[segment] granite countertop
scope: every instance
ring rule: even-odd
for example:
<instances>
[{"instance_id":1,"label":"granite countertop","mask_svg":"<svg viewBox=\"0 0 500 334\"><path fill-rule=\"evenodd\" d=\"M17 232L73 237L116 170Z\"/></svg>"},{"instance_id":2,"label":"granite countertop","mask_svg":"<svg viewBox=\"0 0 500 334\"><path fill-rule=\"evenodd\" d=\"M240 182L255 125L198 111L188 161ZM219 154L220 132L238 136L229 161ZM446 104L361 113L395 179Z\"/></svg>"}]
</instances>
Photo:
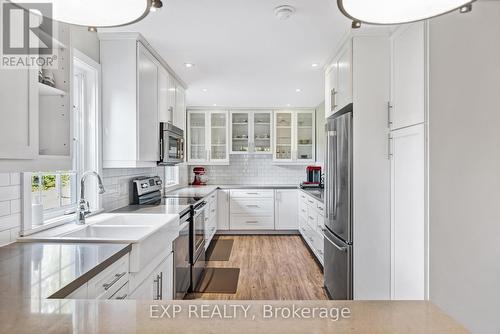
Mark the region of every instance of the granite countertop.
<instances>
[{"instance_id":1,"label":"granite countertop","mask_svg":"<svg viewBox=\"0 0 500 334\"><path fill-rule=\"evenodd\" d=\"M35 302L24 299L1 298L0 303L0 311L1 333L37 333L42 331L46 334L57 333L215 333L223 332L227 334L254 333L325 333L378 334L397 333L414 334L469 333L464 328L431 302L419 301L230 301L177 301L173 302L120 300L112 301L78 300L44 300ZM320 318L317 310L314 319L297 318L289 314L286 318L278 310L276 318L264 318L264 304L276 311L278 307L295 308L310 310L309 318L313 308L326 308L331 315L326 318ZM165 315L159 318L165 308L170 316L174 305L180 308L181 312L170 318ZM349 313L341 317L339 312L349 308ZM205 309L204 316L211 319L202 318L201 306ZM246 317L241 307L248 308ZM210 317L214 309L220 312ZM193 308L196 312L188 312ZM236 310L233 314L233 305ZM338 319L334 320L337 313Z\"/></svg>"},{"instance_id":2,"label":"granite countertop","mask_svg":"<svg viewBox=\"0 0 500 334\"><path fill-rule=\"evenodd\" d=\"M19 299L31 299L32 304L39 304L51 296L61 298L66 296L131 250L131 245L125 244L95 244L87 243L81 244L59 243L15 243L0 248L0 300L10 296Z\"/></svg>"}]
</instances>

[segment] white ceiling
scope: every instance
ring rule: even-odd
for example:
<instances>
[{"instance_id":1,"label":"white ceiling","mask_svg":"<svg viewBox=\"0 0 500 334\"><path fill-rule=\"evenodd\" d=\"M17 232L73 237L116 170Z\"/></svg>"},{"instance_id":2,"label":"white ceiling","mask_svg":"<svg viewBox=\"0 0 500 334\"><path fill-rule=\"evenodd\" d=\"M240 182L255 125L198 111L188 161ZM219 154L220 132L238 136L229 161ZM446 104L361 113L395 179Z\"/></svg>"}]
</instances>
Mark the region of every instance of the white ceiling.
<instances>
[{"instance_id":1,"label":"white ceiling","mask_svg":"<svg viewBox=\"0 0 500 334\"><path fill-rule=\"evenodd\" d=\"M187 101L189 106L205 106L260 107L315 107L324 100L323 66L342 37L350 27L350 22L341 15L334 0L163 0L164 5L162 11L150 14L142 22L113 30L140 32L188 85ZM278 20L274 15L274 7L285 4L295 6L296 12L289 20ZM195 63L195 67L188 69L183 65L187 62ZM312 68L311 63L319 63L318 68ZM302 89L300 93L295 92L297 88Z\"/></svg>"}]
</instances>

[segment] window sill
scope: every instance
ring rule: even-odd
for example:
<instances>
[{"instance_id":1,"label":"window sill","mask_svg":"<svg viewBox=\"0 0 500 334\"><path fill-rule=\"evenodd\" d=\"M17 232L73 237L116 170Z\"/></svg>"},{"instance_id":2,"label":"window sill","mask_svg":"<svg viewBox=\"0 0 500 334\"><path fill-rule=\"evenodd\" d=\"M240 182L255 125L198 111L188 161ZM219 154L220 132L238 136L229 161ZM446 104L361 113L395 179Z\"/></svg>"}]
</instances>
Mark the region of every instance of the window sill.
<instances>
[{"instance_id":1,"label":"window sill","mask_svg":"<svg viewBox=\"0 0 500 334\"><path fill-rule=\"evenodd\" d=\"M40 225L32 228L28 230L25 230L21 231L20 235L22 236L26 236L41 232L46 230L52 228L71 222L76 220L76 213L74 214L68 215L50 219L45 221L44 221L43 225Z\"/></svg>"}]
</instances>

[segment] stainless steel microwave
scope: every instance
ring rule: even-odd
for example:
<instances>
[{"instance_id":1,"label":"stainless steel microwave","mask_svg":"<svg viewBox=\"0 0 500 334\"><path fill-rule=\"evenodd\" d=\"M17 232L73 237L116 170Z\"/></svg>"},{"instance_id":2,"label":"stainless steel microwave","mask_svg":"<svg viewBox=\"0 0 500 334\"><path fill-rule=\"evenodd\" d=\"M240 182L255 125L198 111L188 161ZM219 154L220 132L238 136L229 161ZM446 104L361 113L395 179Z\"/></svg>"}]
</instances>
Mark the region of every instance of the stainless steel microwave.
<instances>
[{"instance_id":1,"label":"stainless steel microwave","mask_svg":"<svg viewBox=\"0 0 500 334\"><path fill-rule=\"evenodd\" d=\"M181 129L176 127L170 123L166 123L162 122L160 125L160 159L158 163L160 165L175 165L184 162L184 131Z\"/></svg>"}]
</instances>

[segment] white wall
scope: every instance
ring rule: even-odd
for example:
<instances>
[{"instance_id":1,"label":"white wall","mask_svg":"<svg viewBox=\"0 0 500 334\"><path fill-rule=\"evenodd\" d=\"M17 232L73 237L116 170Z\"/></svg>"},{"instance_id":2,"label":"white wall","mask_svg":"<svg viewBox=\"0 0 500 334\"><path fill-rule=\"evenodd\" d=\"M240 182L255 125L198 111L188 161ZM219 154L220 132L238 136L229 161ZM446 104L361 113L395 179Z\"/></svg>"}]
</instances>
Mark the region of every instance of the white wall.
<instances>
[{"instance_id":1,"label":"white wall","mask_svg":"<svg viewBox=\"0 0 500 334\"><path fill-rule=\"evenodd\" d=\"M87 27L83 27L77 26L72 25L70 31L71 40L72 46L85 54L100 64L100 59L99 50L100 52L99 44L99 40L96 33L89 32Z\"/></svg>"},{"instance_id":2,"label":"white wall","mask_svg":"<svg viewBox=\"0 0 500 334\"><path fill-rule=\"evenodd\" d=\"M500 73L500 3L493 1L480 1L473 4L473 12L465 15L454 13L432 20L430 24L430 104L429 108L430 150L430 299L474 333L500 333Z\"/></svg>"}]
</instances>

